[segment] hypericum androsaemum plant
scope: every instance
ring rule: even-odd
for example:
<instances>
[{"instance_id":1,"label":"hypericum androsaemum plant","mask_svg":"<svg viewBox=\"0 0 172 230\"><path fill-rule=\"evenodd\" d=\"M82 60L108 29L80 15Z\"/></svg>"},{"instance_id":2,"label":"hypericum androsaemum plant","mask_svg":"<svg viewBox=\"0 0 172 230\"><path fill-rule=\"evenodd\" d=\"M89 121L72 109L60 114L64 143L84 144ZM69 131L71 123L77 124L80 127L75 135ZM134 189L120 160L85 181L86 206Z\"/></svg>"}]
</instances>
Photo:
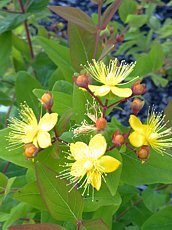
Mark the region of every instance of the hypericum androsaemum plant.
<instances>
[{"instance_id":1,"label":"hypericum androsaemum plant","mask_svg":"<svg viewBox=\"0 0 172 230\"><path fill-rule=\"evenodd\" d=\"M170 126L162 112L156 112L155 108L146 108L147 104L143 96L147 89L146 85L142 82L142 78L145 73L152 73L162 67L162 54L161 45L150 40L150 33L146 43L143 38L143 33L139 32L142 40L138 40L139 30L143 22L150 21L151 16L146 17L139 13L138 9L148 9L147 3L132 1L94 1L98 8L97 16L90 17L77 8L67 7L48 7L68 21L68 35L69 45L53 31L48 32L34 21L45 17L43 12L47 12L46 6L48 1L18 1L8 5L6 0L2 4L2 20L0 24L0 44L1 48L0 57L4 62L0 62L2 79L8 86L2 87L3 92L0 101L9 106L4 127L0 132L0 160L2 171L0 175L0 220L3 230L10 229L79 229L128 229L132 228L145 230L152 229L155 225L167 230L166 226L170 226L172 209L170 205L170 198L172 178L171 164L172 130ZM130 64L127 60L120 61L117 58L122 49L126 50L126 45L137 61ZM123 107L129 124L125 126L115 118L116 109L121 109L122 102L128 102ZM121 20L129 25L126 27L111 19L118 9ZM137 53L131 45L136 43L140 52L148 49L148 54L143 56ZM146 122L140 117L142 110L148 110ZM30 31L35 25L39 35L34 38ZM102 10L103 4L110 4L103 13ZM114 115L110 120L108 116L112 110ZM155 3L151 3L151 9L148 13L152 12ZM7 97L6 92L10 92L11 96Z\"/></svg>"}]
</instances>

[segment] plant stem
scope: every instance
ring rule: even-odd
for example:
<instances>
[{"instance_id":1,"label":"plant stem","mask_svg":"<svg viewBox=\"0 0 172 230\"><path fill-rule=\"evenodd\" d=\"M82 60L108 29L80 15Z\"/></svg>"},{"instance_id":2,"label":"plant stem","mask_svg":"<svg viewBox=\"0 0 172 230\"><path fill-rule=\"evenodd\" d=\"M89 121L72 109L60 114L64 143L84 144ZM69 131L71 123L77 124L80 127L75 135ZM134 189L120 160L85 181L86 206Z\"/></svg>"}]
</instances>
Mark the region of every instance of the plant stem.
<instances>
[{"instance_id":1,"label":"plant stem","mask_svg":"<svg viewBox=\"0 0 172 230\"><path fill-rule=\"evenodd\" d=\"M129 99L133 97L133 95L130 96L130 97L122 99L111 104L112 105L107 106L107 110L108 109L114 106L115 105L128 100Z\"/></svg>"},{"instance_id":2,"label":"plant stem","mask_svg":"<svg viewBox=\"0 0 172 230\"><path fill-rule=\"evenodd\" d=\"M103 110L103 118L105 118L107 109L108 107L108 98L107 100L106 98L105 103Z\"/></svg>"},{"instance_id":3,"label":"plant stem","mask_svg":"<svg viewBox=\"0 0 172 230\"><path fill-rule=\"evenodd\" d=\"M12 162L7 162L7 163L4 168L2 172L2 173L6 174L7 171L11 163Z\"/></svg>"},{"instance_id":4,"label":"plant stem","mask_svg":"<svg viewBox=\"0 0 172 230\"><path fill-rule=\"evenodd\" d=\"M103 109L104 109L104 106L100 99L96 96L95 97L94 93L88 88L86 89L89 94L98 102Z\"/></svg>"},{"instance_id":5,"label":"plant stem","mask_svg":"<svg viewBox=\"0 0 172 230\"><path fill-rule=\"evenodd\" d=\"M98 6L98 21L96 35L96 40L94 52L93 57L94 60L96 58L97 50L98 50L98 46L100 38L100 34L101 30L100 25L101 27L101 14L103 2L103 0L100 0Z\"/></svg>"},{"instance_id":6,"label":"plant stem","mask_svg":"<svg viewBox=\"0 0 172 230\"><path fill-rule=\"evenodd\" d=\"M33 60L35 56L34 55L32 44L32 43L29 30L27 20L25 20L24 22L25 32L26 30L26 35L27 39L30 52L30 55ZM20 5L21 10L24 15L25 12L25 8L24 8L22 0L18 0Z\"/></svg>"},{"instance_id":7,"label":"plant stem","mask_svg":"<svg viewBox=\"0 0 172 230\"><path fill-rule=\"evenodd\" d=\"M112 146L105 151L108 152L109 152L116 148L116 146L114 145Z\"/></svg>"}]
</instances>

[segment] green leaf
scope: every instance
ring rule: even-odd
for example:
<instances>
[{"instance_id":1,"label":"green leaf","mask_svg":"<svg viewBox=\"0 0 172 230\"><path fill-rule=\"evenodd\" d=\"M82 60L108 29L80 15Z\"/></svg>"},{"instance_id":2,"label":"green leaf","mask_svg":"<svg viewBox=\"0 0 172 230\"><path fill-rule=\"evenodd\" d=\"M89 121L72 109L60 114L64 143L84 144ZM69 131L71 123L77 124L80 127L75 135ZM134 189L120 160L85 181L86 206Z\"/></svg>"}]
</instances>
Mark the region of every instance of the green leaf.
<instances>
[{"instance_id":1,"label":"green leaf","mask_svg":"<svg viewBox=\"0 0 172 230\"><path fill-rule=\"evenodd\" d=\"M66 81L62 80L57 80L59 81L56 81L53 87L52 91L56 91L64 93L71 95L73 92L73 85L70 83Z\"/></svg>"},{"instance_id":2,"label":"green leaf","mask_svg":"<svg viewBox=\"0 0 172 230\"><path fill-rule=\"evenodd\" d=\"M73 112L72 109L67 110L64 114L63 114L58 122L57 127L57 132L58 136L61 136L66 130L70 122L71 117L73 116Z\"/></svg>"},{"instance_id":3,"label":"green leaf","mask_svg":"<svg viewBox=\"0 0 172 230\"><path fill-rule=\"evenodd\" d=\"M4 18L2 20L1 18L0 25L0 33L5 33L3 32L9 31L14 29L20 25L26 20L27 16L26 14L6 14Z\"/></svg>"},{"instance_id":4,"label":"green leaf","mask_svg":"<svg viewBox=\"0 0 172 230\"><path fill-rule=\"evenodd\" d=\"M141 230L171 230L172 228L172 206L169 206L165 208L154 214L149 218L148 218L142 226Z\"/></svg>"},{"instance_id":5,"label":"green leaf","mask_svg":"<svg viewBox=\"0 0 172 230\"><path fill-rule=\"evenodd\" d=\"M0 158L13 163L20 166L25 167L27 168L32 167L32 162L25 159L24 155L23 154L23 149L17 149L9 151L7 148L9 146L9 142L8 142L7 138L9 134L9 129L2 129L4 130L0 130L0 147L1 145L0 152Z\"/></svg>"},{"instance_id":6,"label":"green leaf","mask_svg":"<svg viewBox=\"0 0 172 230\"><path fill-rule=\"evenodd\" d=\"M125 0L123 0L121 5L119 9L119 15L122 21L125 22L127 18L127 16L132 14L136 13L137 9L137 5L135 1Z\"/></svg>"},{"instance_id":7,"label":"green leaf","mask_svg":"<svg viewBox=\"0 0 172 230\"><path fill-rule=\"evenodd\" d=\"M49 0L33 0L29 1L29 6L28 4L27 12L30 12L34 13L39 12L45 9L47 6L49 2Z\"/></svg>"},{"instance_id":8,"label":"green leaf","mask_svg":"<svg viewBox=\"0 0 172 230\"><path fill-rule=\"evenodd\" d=\"M11 32L4 32L6 33L0 34L0 75L3 75L7 69L10 65L11 61L12 43L12 39Z\"/></svg>"},{"instance_id":9,"label":"green leaf","mask_svg":"<svg viewBox=\"0 0 172 230\"><path fill-rule=\"evenodd\" d=\"M32 91L35 88L42 88L39 82L26 72L24 71L20 71L22 72L18 72L16 80L16 95L17 103L19 104L24 102L25 100L27 103L33 110L36 114L37 115L41 114L40 113L40 108L39 106L40 104L38 100L34 95Z\"/></svg>"},{"instance_id":10,"label":"green leaf","mask_svg":"<svg viewBox=\"0 0 172 230\"><path fill-rule=\"evenodd\" d=\"M37 41L45 51L50 59L59 67L60 67L61 71L62 71L66 81L72 82L72 78L74 71L71 66L69 50L68 48L57 43L59 42L55 41L42 37L37 37Z\"/></svg>"},{"instance_id":11,"label":"green leaf","mask_svg":"<svg viewBox=\"0 0 172 230\"><path fill-rule=\"evenodd\" d=\"M87 60L89 62L91 62L94 52L95 44L96 38L95 40L96 34L92 33L90 33L86 31L80 27L74 24L70 23L68 25L69 39L70 49L71 61L74 68L78 71L79 71L82 69L81 64L87 64Z\"/></svg>"},{"instance_id":12,"label":"green leaf","mask_svg":"<svg viewBox=\"0 0 172 230\"><path fill-rule=\"evenodd\" d=\"M33 183L30 183L26 185L15 193L14 196L14 198L22 202L26 202L27 203L35 208L42 210L46 210L45 204L44 203L40 195L40 193L37 185L36 182L31 182Z\"/></svg>"},{"instance_id":13,"label":"green leaf","mask_svg":"<svg viewBox=\"0 0 172 230\"><path fill-rule=\"evenodd\" d=\"M79 88L75 85L74 84L73 97L73 111L74 113L73 118L77 123L78 125L82 120L83 122L83 120L86 110L87 97L88 93Z\"/></svg>"},{"instance_id":14,"label":"green leaf","mask_svg":"<svg viewBox=\"0 0 172 230\"><path fill-rule=\"evenodd\" d=\"M145 23L146 25L146 23L148 19L147 15L128 15L126 19L126 23L127 23L132 27L137 28L143 26Z\"/></svg>"},{"instance_id":15,"label":"green leaf","mask_svg":"<svg viewBox=\"0 0 172 230\"><path fill-rule=\"evenodd\" d=\"M11 98L6 95L5 93L1 92L0 93L0 105L3 105L8 106L12 104L12 102Z\"/></svg>"},{"instance_id":16,"label":"green leaf","mask_svg":"<svg viewBox=\"0 0 172 230\"><path fill-rule=\"evenodd\" d=\"M122 164L121 165L115 172L114 172L107 174L106 181L107 186L109 189L112 195L115 195L119 185L121 173L122 171ZM122 163L122 159L121 155L119 154L118 150L115 150L113 151L109 154L107 154L115 158L121 162Z\"/></svg>"},{"instance_id":17,"label":"green leaf","mask_svg":"<svg viewBox=\"0 0 172 230\"><path fill-rule=\"evenodd\" d=\"M169 125L171 128L172 124L172 115L171 117L172 111L172 100L170 100L166 108L165 107L165 112L166 118L165 116L166 121L169 121L168 127Z\"/></svg>"},{"instance_id":18,"label":"green leaf","mask_svg":"<svg viewBox=\"0 0 172 230\"><path fill-rule=\"evenodd\" d=\"M154 190L147 188L149 189L144 190L143 195L142 193L143 201L145 205L151 212L155 212L159 209L166 205L168 200L168 195L166 194L161 193Z\"/></svg>"},{"instance_id":19,"label":"green leaf","mask_svg":"<svg viewBox=\"0 0 172 230\"><path fill-rule=\"evenodd\" d=\"M118 193L114 196L109 192L105 185L103 185L99 192L95 191L94 195L94 199L93 200L91 196L87 197L84 198L84 212L93 212L99 209L100 207L105 206L115 206L115 208L120 206L121 202L121 198L119 194Z\"/></svg>"},{"instance_id":20,"label":"green leaf","mask_svg":"<svg viewBox=\"0 0 172 230\"><path fill-rule=\"evenodd\" d=\"M13 226L7 229L12 230L27 230L25 229L30 230L65 230L64 228L59 225L45 223L41 224L31 224L17 225Z\"/></svg>"},{"instance_id":21,"label":"green leaf","mask_svg":"<svg viewBox=\"0 0 172 230\"><path fill-rule=\"evenodd\" d=\"M57 173L50 169L46 167L42 164L38 162L35 163L36 171L37 180L41 195L48 209L51 214L56 220L65 221L71 221L75 222L80 219L81 219L82 215L83 207L83 201L80 194L77 190L73 189L69 194L68 188L69 189L66 185L67 182L57 177Z\"/></svg>"},{"instance_id":22,"label":"green leaf","mask_svg":"<svg viewBox=\"0 0 172 230\"><path fill-rule=\"evenodd\" d=\"M123 165L122 176L121 174L122 179L126 184L135 185L147 184L160 183L166 183L164 184L172 183L172 170L170 165L172 164L172 157L170 157L166 155L162 156L161 154L154 152L156 151L151 150L150 157L143 165L140 160L138 160L135 154L129 150L127 150L127 152L122 154L123 161Z\"/></svg>"},{"instance_id":23,"label":"green leaf","mask_svg":"<svg viewBox=\"0 0 172 230\"><path fill-rule=\"evenodd\" d=\"M60 115L61 115L67 111L67 110L71 109L72 104L72 100L71 95L65 93L53 91L51 91L51 92L53 96L54 103L53 104L52 111L58 113ZM34 88L33 93L39 98L41 98L44 93L46 92L45 90L35 89Z\"/></svg>"},{"instance_id":24,"label":"green leaf","mask_svg":"<svg viewBox=\"0 0 172 230\"><path fill-rule=\"evenodd\" d=\"M85 221L84 220L83 225L85 228L82 228L81 226L81 230L85 230L83 229L90 230L94 230L92 229L97 230L107 230L109 229L107 225L100 219L101 220L91 220Z\"/></svg>"},{"instance_id":25,"label":"green leaf","mask_svg":"<svg viewBox=\"0 0 172 230\"><path fill-rule=\"evenodd\" d=\"M90 17L81 10L77 8L70 7L64 6L66 7L60 6L52 6L48 8L66 20L75 24L79 26L92 33L95 33L96 29L96 28L92 21Z\"/></svg>"},{"instance_id":26,"label":"green leaf","mask_svg":"<svg viewBox=\"0 0 172 230\"><path fill-rule=\"evenodd\" d=\"M9 219L7 219L7 220L4 224L2 230L4 230L8 229L8 227L12 225L15 221L24 216L28 216L27 215L31 210L30 206L26 205L28 204L23 203L19 203L18 205L12 208L10 213L9 215Z\"/></svg>"}]
</instances>

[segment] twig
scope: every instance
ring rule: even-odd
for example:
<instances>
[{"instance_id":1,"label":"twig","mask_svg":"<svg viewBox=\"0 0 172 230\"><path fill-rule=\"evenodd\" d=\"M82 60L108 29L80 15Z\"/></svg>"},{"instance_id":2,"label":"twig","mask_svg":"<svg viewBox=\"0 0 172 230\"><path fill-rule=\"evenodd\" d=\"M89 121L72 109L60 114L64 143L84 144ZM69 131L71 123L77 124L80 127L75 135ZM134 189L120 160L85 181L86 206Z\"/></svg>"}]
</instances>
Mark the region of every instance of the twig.
<instances>
[{"instance_id":1,"label":"twig","mask_svg":"<svg viewBox=\"0 0 172 230\"><path fill-rule=\"evenodd\" d=\"M114 106L115 105L128 100L129 99L133 97L133 95L130 96L130 97L122 99L113 103L107 107L108 109Z\"/></svg>"},{"instance_id":2,"label":"twig","mask_svg":"<svg viewBox=\"0 0 172 230\"><path fill-rule=\"evenodd\" d=\"M94 60L96 57L96 53L97 55L98 46L100 37L101 27L100 29L101 23L101 14L103 2L103 0L100 0L98 6L98 21L96 35L96 40L94 52L93 57Z\"/></svg>"},{"instance_id":3,"label":"twig","mask_svg":"<svg viewBox=\"0 0 172 230\"><path fill-rule=\"evenodd\" d=\"M12 162L7 162L7 163L4 168L2 172L4 174L6 174L7 171L11 163Z\"/></svg>"},{"instance_id":4,"label":"twig","mask_svg":"<svg viewBox=\"0 0 172 230\"><path fill-rule=\"evenodd\" d=\"M89 88L87 88L87 92L100 104L100 105L104 110L104 106L100 99L96 96L94 94Z\"/></svg>"},{"instance_id":5,"label":"twig","mask_svg":"<svg viewBox=\"0 0 172 230\"><path fill-rule=\"evenodd\" d=\"M29 30L27 20L24 21L25 32L26 30L26 35L27 39L30 52L31 58L34 59L34 54L32 44ZM24 8L22 0L18 0L20 5L21 10L24 15L25 12L25 8Z\"/></svg>"},{"instance_id":6,"label":"twig","mask_svg":"<svg viewBox=\"0 0 172 230\"><path fill-rule=\"evenodd\" d=\"M108 98L107 100L106 98L105 103L103 110L103 118L105 118L106 113L108 106Z\"/></svg>"}]
</instances>

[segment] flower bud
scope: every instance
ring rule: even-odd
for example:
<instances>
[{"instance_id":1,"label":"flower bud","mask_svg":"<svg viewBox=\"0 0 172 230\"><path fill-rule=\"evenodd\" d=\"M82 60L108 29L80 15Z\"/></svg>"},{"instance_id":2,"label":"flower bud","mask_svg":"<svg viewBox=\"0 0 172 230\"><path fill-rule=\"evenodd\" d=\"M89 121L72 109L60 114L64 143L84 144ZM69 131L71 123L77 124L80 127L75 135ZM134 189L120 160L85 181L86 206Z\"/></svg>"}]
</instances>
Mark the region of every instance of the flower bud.
<instances>
[{"instance_id":1,"label":"flower bud","mask_svg":"<svg viewBox=\"0 0 172 230\"><path fill-rule=\"evenodd\" d=\"M135 98L132 102L131 107L132 113L135 115L137 115L143 107L144 105L144 101L141 100L137 98Z\"/></svg>"},{"instance_id":2,"label":"flower bud","mask_svg":"<svg viewBox=\"0 0 172 230\"><path fill-rule=\"evenodd\" d=\"M119 32L116 36L116 42L119 43L124 41L124 34L119 34Z\"/></svg>"},{"instance_id":3,"label":"flower bud","mask_svg":"<svg viewBox=\"0 0 172 230\"><path fill-rule=\"evenodd\" d=\"M149 146L145 146L147 145L143 146L137 151L137 155L140 160L142 160L143 164L144 162L145 161L149 158L150 150Z\"/></svg>"},{"instance_id":4,"label":"flower bud","mask_svg":"<svg viewBox=\"0 0 172 230\"><path fill-rule=\"evenodd\" d=\"M24 154L27 158L31 158L35 156L35 155L38 151L38 149L34 144L30 143L31 144L25 144L24 149L25 149Z\"/></svg>"},{"instance_id":5,"label":"flower bud","mask_svg":"<svg viewBox=\"0 0 172 230\"><path fill-rule=\"evenodd\" d=\"M99 130L104 130L106 128L107 124L107 120L105 118L101 117L97 119L96 124L96 128Z\"/></svg>"},{"instance_id":6,"label":"flower bud","mask_svg":"<svg viewBox=\"0 0 172 230\"><path fill-rule=\"evenodd\" d=\"M121 131L115 131L112 136L112 141L115 146L120 146L124 144L125 143L125 139L124 135L119 132Z\"/></svg>"},{"instance_id":7,"label":"flower bud","mask_svg":"<svg viewBox=\"0 0 172 230\"><path fill-rule=\"evenodd\" d=\"M87 89L89 84L90 84L90 78L88 76L84 75L80 75L77 77L73 77L73 79L76 85L79 87Z\"/></svg>"},{"instance_id":8,"label":"flower bud","mask_svg":"<svg viewBox=\"0 0 172 230\"><path fill-rule=\"evenodd\" d=\"M146 85L144 84L140 84L141 81L139 80L135 82L132 87L133 95L141 95L145 93L146 91Z\"/></svg>"},{"instance_id":9,"label":"flower bud","mask_svg":"<svg viewBox=\"0 0 172 230\"><path fill-rule=\"evenodd\" d=\"M53 103L53 98L51 93L49 92L45 92L47 93L44 93L40 100L41 102L41 103L46 110L51 110Z\"/></svg>"}]
</instances>

